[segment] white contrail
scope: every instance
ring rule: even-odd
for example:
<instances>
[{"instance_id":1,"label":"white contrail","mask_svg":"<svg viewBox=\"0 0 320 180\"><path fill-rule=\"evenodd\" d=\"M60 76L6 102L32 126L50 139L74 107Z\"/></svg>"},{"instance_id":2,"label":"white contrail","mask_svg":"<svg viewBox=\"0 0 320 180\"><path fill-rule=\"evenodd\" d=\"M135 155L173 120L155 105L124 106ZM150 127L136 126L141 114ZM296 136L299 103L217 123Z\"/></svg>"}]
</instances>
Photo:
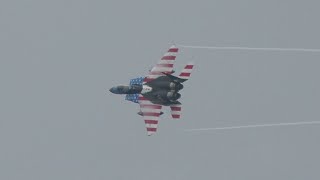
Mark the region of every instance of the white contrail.
<instances>
[{"instance_id":1,"label":"white contrail","mask_svg":"<svg viewBox=\"0 0 320 180\"><path fill-rule=\"evenodd\" d=\"M262 48L244 47L238 47L236 46L232 47L228 47L210 46L194 46L182 45L178 45L178 46L186 48L200 49L204 49L221 50L248 50L265 51L285 51L302 52L320 52L320 49L315 49L297 48Z\"/></svg>"},{"instance_id":2,"label":"white contrail","mask_svg":"<svg viewBox=\"0 0 320 180\"><path fill-rule=\"evenodd\" d=\"M285 123L267 124L253 125L235 126L223 127L209 128L191 129L186 129L185 131L202 131L219 130L229 130L234 129L251 128L265 127L282 126L286 126L303 125L309 125L320 124L320 121L310 121L308 122L301 122Z\"/></svg>"}]
</instances>

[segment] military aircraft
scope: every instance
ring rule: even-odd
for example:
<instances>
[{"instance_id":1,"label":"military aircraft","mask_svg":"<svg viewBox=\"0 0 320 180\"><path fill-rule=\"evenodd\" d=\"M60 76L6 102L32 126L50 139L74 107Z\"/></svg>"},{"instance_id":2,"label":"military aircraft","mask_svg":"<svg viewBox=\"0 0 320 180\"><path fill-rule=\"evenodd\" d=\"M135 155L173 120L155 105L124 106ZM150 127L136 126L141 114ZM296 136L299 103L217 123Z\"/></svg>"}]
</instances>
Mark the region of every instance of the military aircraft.
<instances>
[{"instance_id":1,"label":"military aircraft","mask_svg":"<svg viewBox=\"0 0 320 180\"><path fill-rule=\"evenodd\" d=\"M189 79L194 65L193 63L188 63L181 72L179 76L171 75L174 73L173 68L177 53L179 49L173 45L169 49L159 61L149 72L145 77L142 77L131 79L129 85L121 85L112 87L109 91L115 94L126 94L125 100L131 101L140 105L140 112L137 113L142 116L146 125L147 133L148 137L149 136L156 133L158 124L159 118L163 113L161 110L163 106L169 106L171 110L171 114L173 119L179 119L181 115L181 111L182 105L178 100L181 96L179 92L183 87L182 83Z\"/></svg>"}]
</instances>

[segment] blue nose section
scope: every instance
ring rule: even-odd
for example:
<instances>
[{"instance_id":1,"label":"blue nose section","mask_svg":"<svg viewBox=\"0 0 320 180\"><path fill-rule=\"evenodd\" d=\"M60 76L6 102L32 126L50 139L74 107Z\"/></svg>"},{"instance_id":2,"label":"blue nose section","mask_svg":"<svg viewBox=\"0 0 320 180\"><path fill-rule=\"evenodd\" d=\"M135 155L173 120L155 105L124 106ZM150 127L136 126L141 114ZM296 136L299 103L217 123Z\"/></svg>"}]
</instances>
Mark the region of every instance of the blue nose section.
<instances>
[{"instance_id":1,"label":"blue nose section","mask_svg":"<svg viewBox=\"0 0 320 180\"><path fill-rule=\"evenodd\" d=\"M116 94L118 94L117 89L116 87L113 87L109 89L110 92Z\"/></svg>"}]
</instances>

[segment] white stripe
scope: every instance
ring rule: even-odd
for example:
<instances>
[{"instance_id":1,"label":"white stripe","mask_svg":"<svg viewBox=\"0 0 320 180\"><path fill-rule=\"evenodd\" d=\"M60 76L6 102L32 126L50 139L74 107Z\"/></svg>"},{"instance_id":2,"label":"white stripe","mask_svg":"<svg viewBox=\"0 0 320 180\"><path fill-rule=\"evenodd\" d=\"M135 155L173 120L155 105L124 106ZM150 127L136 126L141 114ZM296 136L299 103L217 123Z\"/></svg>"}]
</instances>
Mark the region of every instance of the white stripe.
<instances>
[{"instance_id":1,"label":"white stripe","mask_svg":"<svg viewBox=\"0 0 320 180\"><path fill-rule=\"evenodd\" d=\"M177 52L166 52L163 56L163 57L166 56L177 56Z\"/></svg>"},{"instance_id":2,"label":"white stripe","mask_svg":"<svg viewBox=\"0 0 320 180\"><path fill-rule=\"evenodd\" d=\"M172 71L172 68L170 67L158 67L156 66L152 68L151 72L157 71L158 72L168 72Z\"/></svg>"},{"instance_id":3,"label":"white stripe","mask_svg":"<svg viewBox=\"0 0 320 180\"><path fill-rule=\"evenodd\" d=\"M163 75L148 75L147 77L150 79L155 79L161 76L165 76Z\"/></svg>"},{"instance_id":4,"label":"white stripe","mask_svg":"<svg viewBox=\"0 0 320 180\"><path fill-rule=\"evenodd\" d=\"M189 79L191 77L189 76L179 76L179 78L184 79Z\"/></svg>"},{"instance_id":5,"label":"white stripe","mask_svg":"<svg viewBox=\"0 0 320 180\"><path fill-rule=\"evenodd\" d=\"M155 134L156 132L151 131L147 131L147 135L149 136Z\"/></svg>"},{"instance_id":6,"label":"white stripe","mask_svg":"<svg viewBox=\"0 0 320 180\"><path fill-rule=\"evenodd\" d=\"M191 73L193 69L183 69L182 72L185 73Z\"/></svg>"},{"instance_id":7,"label":"white stripe","mask_svg":"<svg viewBox=\"0 0 320 180\"><path fill-rule=\"evenodd\" d=\"M151 101L147 100L139 100L139 102L138 100L139 104L144 105L154 105Z\"/></svg>"},{"instance_id":8,"label":"white stripe","mask_svg":"<svg viewBox=\"0 0 320 180\"><path fill-rule=\"evenodd\" d=\"M173 112L181 112L181 110L170 110Z\"/></svg>"},{"instance_id":9,"label":"white stripe","mask_svg":"<svg viewBox=\"0 0 320 180\"><path fill-rule=\"evenodd\" d=\"M145 100L139 100L139 104L144 105L156 105L154 104L149 100L147 99Z\"/></svg>"},{"instance_id":10,"label":"white stripe","mask_svg":"<svg viewBox=\"0 0 320 180\"><path fill-rule=\"evenodd\" d=\"M161 60L156 64L173 64L174 60Z\"/></svg>"},{"instance_id":11,"label":"white stripe","mask_svg":"<svg viewBox=\"0 0 320 180\"><path fill-rule=\"evenodd\" d=\"M146 127L149 128L157 128L157 125L159 124L146 124Z\"/></svg>"},{"instance_id":12,"label":"white stripe","mask_svg":"<svg viewBox=\"0 0 320 180\"><path fill-rule=\"evenodd\" d=\"M156 113L160 113L161 109L156 109L144 108L140 108L142 112L149 112Z\"/></svg>"},{"instance_id":13,"label":"white stripe","mask_svg":"<svg viewBox=\"0 0 320 180\"><path fill-rule=\"evenodd\" d=\"M171 115L172 114L180 115L181 113L181 111L171 111Z\"/></svg>"},{"instance_id":14,"label":"white stripe","mask_svg":"<svg viewBox=\"0 0 320 180\"><path fill-rule=\"evenodd\" d=\"M144 116L144 120L157 120L158 121L159 120L159 116Z\"/></svg>"},{"instance_id":15,"label":"white stripe","mask_svg":"<svg viewBox=\"0 0 320 180\"><path fill-rule=\"evenodd\" d=\"M144 116L144 120L153 120L158 121L159 119L159 117L151 116Z\"/></svg>"}]
</instances>

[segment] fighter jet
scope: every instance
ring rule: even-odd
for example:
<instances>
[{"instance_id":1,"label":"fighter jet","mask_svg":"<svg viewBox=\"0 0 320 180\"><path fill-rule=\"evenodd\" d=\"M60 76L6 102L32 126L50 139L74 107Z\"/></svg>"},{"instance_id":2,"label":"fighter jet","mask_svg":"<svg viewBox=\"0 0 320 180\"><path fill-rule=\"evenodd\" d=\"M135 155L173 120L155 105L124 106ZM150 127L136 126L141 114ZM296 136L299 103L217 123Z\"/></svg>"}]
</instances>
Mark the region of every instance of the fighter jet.
<instances>
[{"instance_id":1,"label":"fighter jet","mask_svg":"<svg viewBox=\"0 0 320 180\"><path fill-rule=\"evenodd\" d=\"M182 83L189 79L194 65L193 63L188 63L181 72L179 76L173 76L174 71L173 70L175 60L179 49L173 45L169 49L153 68L149 72L145 77L140 77L131 79L129 85L121 85L112 87L109 91L115 94L126 94L125 100L131 101L140 105L140 111L137 113L142 116L146 125L147 133L148 137L149 136L156 133L159 119L163 113L161 110L163 106L169 106L171 110L171 115L173 119L180 119L181 114L182 104L177 100L182 97L179 92L184 87Z\"/></svg>"}]
</instances>

